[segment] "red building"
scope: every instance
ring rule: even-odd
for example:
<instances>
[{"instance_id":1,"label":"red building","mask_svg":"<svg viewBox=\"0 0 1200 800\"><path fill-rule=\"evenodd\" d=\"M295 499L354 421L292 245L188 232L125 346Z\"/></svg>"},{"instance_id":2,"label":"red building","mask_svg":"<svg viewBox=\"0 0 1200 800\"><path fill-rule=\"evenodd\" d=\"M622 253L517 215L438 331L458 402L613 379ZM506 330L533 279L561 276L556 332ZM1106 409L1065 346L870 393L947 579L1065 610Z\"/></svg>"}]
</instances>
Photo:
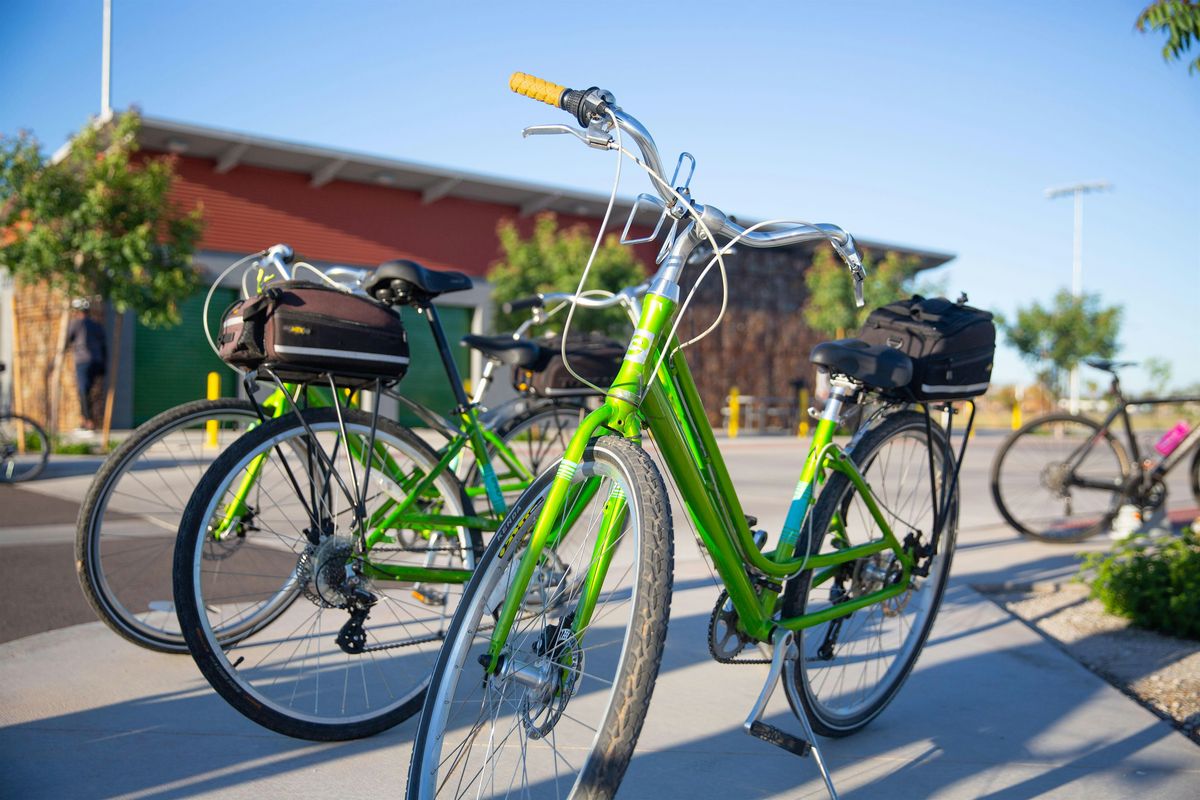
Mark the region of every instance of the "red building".
<instances>
[{"instance_id":1,"label":"red building","mask_svg":"<svg viewBox=\"0 0 1200 800\"><path fill-rule=\"evenodd\" d=\"M490 330L489 288L483 276L499 254L495 231L502 219L529 220L540 211L554 211L564 223L584 222L594 226L605 210L608 197L339 150L318 147L145 117L139 140L148 153L172 153L178 157L175 197L184 208L202 204L206 226L195 261L211 278L240 257L279 242L290 244L304 259L318 265L373 266L392 258L410 258L431 267L459 270L476 278L475 290L446 296L439 304L451 341L468 332ZM202 293L184 304L182 326L167 330L148 329L128 319L124 327L113 423L116 428L134 425L171 406L203 396L207 371L219 371L226 394L236 392L235 375L212 355L201 329ZM411 324L413 363L403 390L437 409L450 406L444 377L422 320ZM925 267L938 266L952 256L863 241L865 248L917 254ZM210 312L210 325L238 292L235 283L220 287ZM800 275L811 258L811 248L797 248L784 267ZM614 212L615 225L622 225L632 203L621 200ZM458 354L465 375L476 372L465 349ZM642 263L652 264L657 244L641 248Z\"/></svg>"}]
</instances>

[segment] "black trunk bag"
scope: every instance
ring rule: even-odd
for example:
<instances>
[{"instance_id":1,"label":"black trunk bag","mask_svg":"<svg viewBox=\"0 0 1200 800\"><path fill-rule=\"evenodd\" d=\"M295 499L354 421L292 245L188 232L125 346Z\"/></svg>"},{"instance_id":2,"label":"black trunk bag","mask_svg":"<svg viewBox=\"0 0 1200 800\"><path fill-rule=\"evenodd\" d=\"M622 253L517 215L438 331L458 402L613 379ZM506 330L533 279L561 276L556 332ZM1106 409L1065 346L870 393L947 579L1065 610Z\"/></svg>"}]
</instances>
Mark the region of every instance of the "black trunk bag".
<instances>
[{"instance_id":1,"label":"black trunk bag","mask_svg":"<svg viewBox=\"0 0 1200 800\"><path fill-rule=\"evenodd\" d=\"M561 339L557 336L546 336L535 341L543 349L540 359L527 367L513 367L513 386L519 391L546 397L574 396L596 394L595 390L577 380L567 369L561 354ZM568 339L566 351L571 368L593 384L607 390L614 381L622 363L626 348L620 342L595 334L577 336L573 335Z\"/></svg>"},{"instance_id":2,"label":"black trunk bag","mask_svg":"<svg viewBox=\"0 0 1200 800\"><path fill-rule=\"evenodd\" d=\"M265 367L287 382L308 382L331 374L340 385L365 385L379 378L390 383L404 377L410 360L405 328L398 312L374 300L319 284L297 281L288 281L270 285L261 295L234 303L223 315L218 346L222 360L243 370Z\"/></svg>"},{"instance_id":3,"label":"black trunk bag","mask_svg":"<svg viewBox=\"0 0 1200 800\"><path fill-rule=\"evenodd\" d=\"M882 344L902 351L911 357L914 365L913 380L898 393L915 400L949 400L969 398L983 394L989 385L995 347L995 327L989 312L943 298L925 298L915 295L909 299L894 302L870 312L859 338L871 344Z\"/></svg>"}]
</instances>

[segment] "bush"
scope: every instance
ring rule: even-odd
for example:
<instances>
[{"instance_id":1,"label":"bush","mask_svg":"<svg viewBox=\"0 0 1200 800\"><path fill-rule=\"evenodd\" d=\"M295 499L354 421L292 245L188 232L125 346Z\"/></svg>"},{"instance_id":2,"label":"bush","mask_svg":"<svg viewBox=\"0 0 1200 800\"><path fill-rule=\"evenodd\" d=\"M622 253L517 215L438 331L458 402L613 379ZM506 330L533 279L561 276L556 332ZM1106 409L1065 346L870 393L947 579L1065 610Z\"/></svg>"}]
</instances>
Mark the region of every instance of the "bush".
<instances>
[{"instance_id":1,"label":"bush","mask_svg":"<svg viewBox=\"0 0 1200 800\"><path fill-rule=\"evenodd\" d=\"M1188 527L1180 538L1158 542L1139 537L1133 537L1116 545L1110 552L1088 554L1083 563L1082 570L1093 570L1090 595L1101 602L1108 612L1130 619L1135 625L1174 636L1200 640L1200 534Z\"/></svg>"}]
</instances>

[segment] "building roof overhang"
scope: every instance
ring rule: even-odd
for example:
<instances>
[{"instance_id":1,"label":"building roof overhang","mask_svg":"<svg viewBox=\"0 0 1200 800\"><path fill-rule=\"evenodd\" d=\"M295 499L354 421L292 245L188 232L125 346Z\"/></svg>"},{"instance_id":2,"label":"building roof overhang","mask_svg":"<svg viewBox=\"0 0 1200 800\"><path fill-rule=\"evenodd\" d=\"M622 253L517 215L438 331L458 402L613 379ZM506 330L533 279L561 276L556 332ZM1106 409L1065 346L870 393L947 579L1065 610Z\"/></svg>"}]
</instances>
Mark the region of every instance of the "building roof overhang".
<instances>
[{"instance_id":1,"label":"building roof overhang","mask_svg":"<svg viewBox=\"0 0 1200 800\"><path fill-rule=\"evenodd\" d=\"M423 203L430 204L452 197L513 207L521 217L544 211L601 219L609 201L609 196L398 159L260 136L143 115L139 139L143 149L211 160L217 173L226 173L242 165L309 175L309 184L317 188L334 180L362 183L420 193ZM921 269L931 269L954 259L953 254L855 237L863 248L876 251L892 250L918 257ZM625 219L635 201L618 196L613 218ZM639 211L637 222L652 227L657 215L647 206L645 212ZM64 155L69 143L54 154L55 161ZM754 221L738 217L746 225Z\"/></svg>"}]
</instances>

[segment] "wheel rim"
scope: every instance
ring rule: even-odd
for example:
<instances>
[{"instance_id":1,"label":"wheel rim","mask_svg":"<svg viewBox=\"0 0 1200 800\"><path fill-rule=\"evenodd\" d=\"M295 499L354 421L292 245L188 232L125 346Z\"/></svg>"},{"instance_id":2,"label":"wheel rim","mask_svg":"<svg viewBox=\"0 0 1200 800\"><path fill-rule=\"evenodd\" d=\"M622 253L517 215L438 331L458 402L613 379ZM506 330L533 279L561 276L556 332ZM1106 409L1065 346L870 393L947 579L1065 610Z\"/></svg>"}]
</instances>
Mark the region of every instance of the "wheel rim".
<instances>
[{"instance_id":1,"label":"wheel rim","mask_svg":"<svg viewBox=\"0 0 1200 800\"><path fill-rule=\"evenodd\" d=\"M1120 502L1119 486L1124 471L1122 461L1114 447L1107 439L1100 439L1084 455L1080 451L1095 434L1098 426L1081 420L1063 419L1030 428L1012 442L1004 454L998 470L996 489L1003 513L1012 524L1025 534L1047 539L1075 540L1100 530L1110 521ZM1113 487L1109 490L1079 486L1079 479L1107 483Z\"/></svg>"},{"instance_id":2,"label":"wheel rim","mask_svg":"<svg viewBox=\"0 0 1200 800\"><path fill-rule=\"evenodd\" d=\"M210 464L224 449L243 435L259 418L249 409L237 411L227 410L193 414L172 424L126 457L126 466L105 487L88 521L88 568L95 590L111 619L136 637L156 643L185 648L173 600L171 565L180 520L191 493ZM215 420L218 424L217 447L207 447L204 421Z\"/></svg>"},{"instance_id":3,"label":"wheel rim","mask_svg":"<svg viewBox=\"0 0 1200 800\"><path fill-rule=\"evenodd\" d=\"M514 626L500 674L484 681L479 659L487 651L494 608L501 602L524 548L515 547L489 560L477 586L465 600L461 634L448 642L444 669L438 677L437 696L429 699L428 735L417 744L424 747L421 796L484 797L514 793L522 797L567 797L584 775L606 726L617 678L625 662L631 633L629 623L637 605L639 578L635 556L639 551L642 513L633 497L591 625L581 633L581 642L562 636L560 653L582 652L583 670L572 670L537 654L549 639L546 632L562 626L575 607L574 598L581 582L569 576L585 572L593 551L601 506L615 487L632 498L627 478L612 464L592 462L581 465L572 486L592 476L602 479L599 490L557 554L570 569L568 576L550 582L554 589L527 603ZM513 510L522 520L511 530L511 541L523 542L539 515ZM573 682L561 707L543 688L564 681ZM540 509L550 483L548 478L536 485L537 498L521 508Z\"/></svg>"},{"instance_id":4,"label":"wheel rim","mask_svg":"<svg viewBox=\"0 0 1200 800\"><path fill-rule=\"evenodd\" d=\"M2 417L0 421L0 482L17 482L30 479L41 471L49 455L49 444L41 430L32 423L16 417Z\"/></svg>"},{"instance_id":5,"label":"wheel rim","mask_svg":"<svg viewBox=\"0 0 1200 800\"><path fill-rule=\"evenodd\" d=\"M953 543L956 507L943 532L938 554L931 559L928 577L912 576L908 589L894 598L860 609L838 622L827 623L802 631L798 639L800 666L795 676L809 709L829 728L842 729L858 726L883 707L905 678L923 642L937 608ZM929 480L929 454L923 429L909 429L889 438L866 460L863 472L892 531L902 543L910 532L921 531L921 543L928 543L933 529L933 495ZM851 599L883 587L897 576L899 567L889 555L879 554L847 564L840 588L834 580L809 590L805 608L807 614L834 606L837 590L845 590ZM849 481L839 506L843 511L849 543L853 546L881 536L880 528ZM941 457L939 445L935 442L935 472L940 475ZM832 536L827 533L822 552L829 552Z\"/></svg>"},{"instance_id":6,"label":"wheel rim","mask_svg":"<svg viewBox=\"0 0 1200 800\"><path fill-rule=\"evenodd\" d=\"M464 528L442 538L392 530L391 539L364 555L352 527L351 468L336 420L311 424L321 450L335 462L345 485L330 478L328 495L318 502L330 522L314 547L305 532L308 515L288 476L286 463L302 488L311 489L309 475L317 475L317 486L326 487L326 478L302 430L294 427L271 437L240 458L208 502L203 517L212 526L240 486L244 469L261 453L268 453L247 503L254 512L242 544L201 533L191 556L191 608L199 614L199 632L223 679L275 716L307 724L347 726L385 718L402 709L414 711L425 686L462 586L418 584L367 577L370 565L470 566L474 558ZM430 466L426 457L403 438L390 435L382 425L376 433L376 453L383 449L397 474L410 475L415 464ZM345 582L349 563L364 577L360 585L374 600L361 627L349 626L353 601ZM423 502L430 513L463 515L455 481L444 475L435 482L438 495ZM378 480L382 457L374 459L366 509L368 516L385 502L396 483ZM365 447L371 428L354 422L346 430ZM360 635L363 649L351 653L339 637ZM355 462L356 474L361 481L363 464Z\"/></svg>"}]
</instances>

